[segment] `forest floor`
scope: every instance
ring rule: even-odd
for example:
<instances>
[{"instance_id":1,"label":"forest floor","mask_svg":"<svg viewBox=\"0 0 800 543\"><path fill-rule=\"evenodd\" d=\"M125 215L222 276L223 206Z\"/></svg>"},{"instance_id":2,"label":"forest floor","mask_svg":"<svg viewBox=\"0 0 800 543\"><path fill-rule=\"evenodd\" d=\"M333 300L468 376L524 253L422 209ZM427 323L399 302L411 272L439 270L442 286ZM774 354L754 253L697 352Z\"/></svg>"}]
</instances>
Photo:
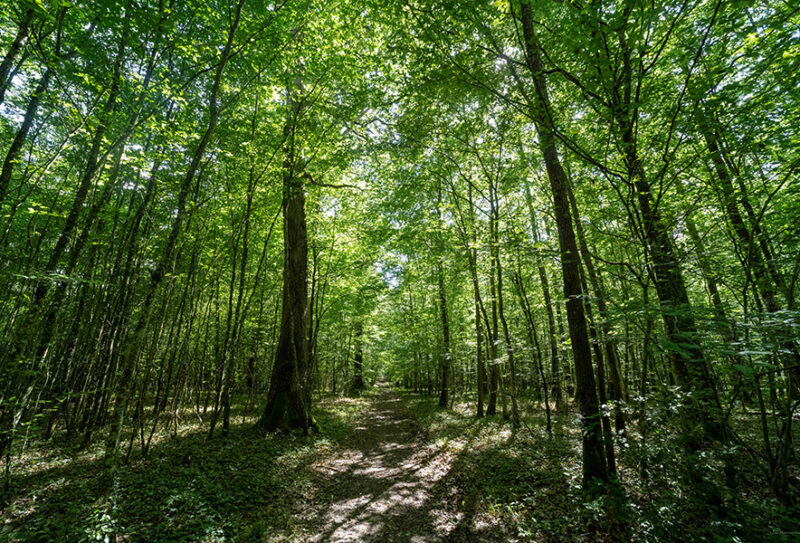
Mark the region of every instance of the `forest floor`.
<instances>
[{"instance_id":1,"label":"forest floor","mask_svg":"<svg viewBox=\"0 0 800 543\"><path fill-rule=\"evenodd\" d=\"M318 476L314 498L302 508L298 525L304 535L300 540L311 543L323 542L340 543L373 541L377 542L504 541L509 539L497 517L475 509L473 501L468 508L458 472L453 472L454 454L452 450L424 441L415 420L400 396L383 383L370 394L370 401L359 417L359 423L341 451L312 465Z\"/></svg>"},{"instance_id":2,"label":"forest floor","mask_svg":"<svg viewBox=\"0 0 800 543\"><path fill-rule=\"evenodd\" d=\"M522 428L515 433L501 415L476 419L472 395L456 396L450 409L437 408L437 397L377 385L356 398L318 398L313 412L323 431L311 435L271 434L265 438L252 431L258 413L250 400L236 404L229 436L209 438L202 411L187 407L170 433L167 419L162 420L145 455L141 432L128 429L126 447L131 460L111 474L102 470L102 435L91 449L81 450L63 438L46 442L29 441L24 449L13 452L10 468L10 503L0 511L0 542L85 541L244 543L331 542L582 542L621 539L606 522L609 510L600 500L586 502L580 491L580 428L576 413L554 414L554 432L546 433L544 414L537 402L521 398ZM790 533L800 530L798 511L777 507L758 482L757 473L743 472L745 479L736 493L725 496L725 514L692 501L680 486L676 451L658 440L649 443L629 427L630 442L620 443L617 460L628 500L613 516L625 519L631 529L622 540L646 542L679 541L792 541ZM641 478L638 458L648 461L648 478ZM757 431L757 426L748 420L741 433Z\"/></svg>"},{"instance_id":3,"label":"forest floor","mask_svg":"<svg viewBox=\"0 0 800 543\"><path fill-rule=\"evenodd\" d=\"M315 415L323 431L313 435L275 434L262 438L251 430L258 412L237 406L228 438L207 437L207 425L193 408L184 410L176 433L167 431L168 422L163 420L146 455L142 453L142 439L139 431L126 444L131 460L110 475L102 470L102 435L90 449L78 450L76 443L58 439L46 442L29 441L24 449L14 453L10 467L10 503L0 511L0 541L19 542L46 541L255 542L458 541L508 541L508 530L500 515L488 511L471 495L464 493L463 475L452 469L456 454L447 442L426 439L415 417L413 395L378 385L356 398L325 398L315 404ZM426 404L435 400L425 396Z\"/></svg>"}]
</instances>

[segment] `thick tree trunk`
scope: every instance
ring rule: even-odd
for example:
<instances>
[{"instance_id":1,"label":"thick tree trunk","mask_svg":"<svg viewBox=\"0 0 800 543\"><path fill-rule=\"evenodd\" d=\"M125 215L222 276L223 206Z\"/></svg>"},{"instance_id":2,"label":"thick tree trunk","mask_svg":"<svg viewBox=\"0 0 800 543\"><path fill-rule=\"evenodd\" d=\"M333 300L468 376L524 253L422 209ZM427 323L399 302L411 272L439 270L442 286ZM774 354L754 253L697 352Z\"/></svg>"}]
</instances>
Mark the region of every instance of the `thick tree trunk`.
<instances>
[{"instance_id":1,"label":"thick tree trunk","mask_svg":"<svg viewBox=\"0 0 800 543\"><path fill-rule=\"evenodd\" d=\"M308 250L305 205L304 173L301 164L300 150L296 148L295 128L302 104L296 99L294 90L289 90L290 114L284 129L283 200L284 230L284 258L282 312L280 331L266 404L257 426L260 431L288 430L299 428L306 432L316 425L311 415L309 378L310 372L309 346L307 329L308 321Z\"/></svg>"},{"instance_id":2,"label":"thick tree trunk","mask_svg":"<svg viewBox=\"0 0 800 543\"><path fill-rule=\"evenodd\" d=\"M550 102L538 46L535 36L530 1L522 1L521 6L521 16L527 65L534 83L535 95L530 112L535 122L539 139L539 146L543 156L550 184L558 233L569 329L577 379L577 393L583 428L582 436L583 448L583 487L588 488L593 480L608 481L608 475L603 447L601 423L582 297L579 254L573 228L568 199L568 182L557 151L555 131L550 114Z\"/></svg>"}]
</instances>

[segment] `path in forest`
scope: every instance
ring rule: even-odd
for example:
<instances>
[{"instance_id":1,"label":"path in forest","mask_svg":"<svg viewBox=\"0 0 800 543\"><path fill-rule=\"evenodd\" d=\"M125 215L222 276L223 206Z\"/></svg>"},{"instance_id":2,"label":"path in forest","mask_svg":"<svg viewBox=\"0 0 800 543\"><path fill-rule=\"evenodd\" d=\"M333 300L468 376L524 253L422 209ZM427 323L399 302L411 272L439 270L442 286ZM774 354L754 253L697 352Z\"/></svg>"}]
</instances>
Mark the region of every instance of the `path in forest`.
<instances>
[{"instance_id":1,"label":"path in forest","mask_svg":"<svg viewBox=\"0 0 800 543\"><path fill-rule=\"evenodd\" d=\"M373 542L390 542L489 541L504 540L496 527L488 526L483 515L476 515L464 509L464 502L457 484L459 477L451 471L455 456L446 450L440 450L418 439L415 423L406 411L400 397L385 384L379 384L344 450L312 466L319 474L314 498L303 506L304 511L297 520L303 534L302 541L318 543Z\"/></svg>"}]
</instances>

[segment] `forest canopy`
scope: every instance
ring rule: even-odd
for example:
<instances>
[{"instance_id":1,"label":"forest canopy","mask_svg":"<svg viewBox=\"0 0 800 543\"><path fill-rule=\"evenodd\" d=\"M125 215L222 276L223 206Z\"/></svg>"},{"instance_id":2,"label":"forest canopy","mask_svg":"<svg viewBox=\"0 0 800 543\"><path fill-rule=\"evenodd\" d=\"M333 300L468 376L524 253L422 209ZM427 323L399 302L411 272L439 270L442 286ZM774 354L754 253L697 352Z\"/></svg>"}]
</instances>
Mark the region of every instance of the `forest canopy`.
<instances>
[{"instance_id":1,"label":"forest canopy","mask_svg":"<svg viewBox=\"0 0 800 543\"><path fill-rule=\"evenodd\" d=\"M11 541L141 540L146 541L726 541L789 540L800 531L800 472L797 457L800 393L800 6L785 1L693 0L478 1L381 0L11 0L0 6L0 503L1 535ZM396 468L406 480L420 450L442 456L436 487L415 487L433 521L411 522L423 509L367 517L355 501L410 500L383 476L357 484L352 473L337 495L356 519L324 525L326 494L351 449L383 475Z\"/></svg>"}]
</instances>

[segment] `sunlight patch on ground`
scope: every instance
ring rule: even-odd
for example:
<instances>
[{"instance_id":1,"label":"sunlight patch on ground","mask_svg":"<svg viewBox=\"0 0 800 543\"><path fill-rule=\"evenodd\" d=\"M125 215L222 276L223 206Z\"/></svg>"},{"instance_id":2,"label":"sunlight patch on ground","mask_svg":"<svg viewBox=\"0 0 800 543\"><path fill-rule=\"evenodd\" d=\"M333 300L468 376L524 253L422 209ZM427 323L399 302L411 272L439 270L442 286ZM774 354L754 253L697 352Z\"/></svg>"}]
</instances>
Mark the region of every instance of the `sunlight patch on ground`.
<instances>
[{"instance_id":1,"label":"sunlight patch on ground","mask_svg":"<svg viewBox=\"0 0 800 543\"><path fill-rule=\"evenodd\" d=\"M417 441L416 428L412 420L402 412L403 402L385 390L380 392L374 404L361 418L361 425L355 428L352 438L354 448L344 450L311 466L320 475L317 502L304 516L304 541L340 543L363 541L416 541L421 543L436 541L452 532L465 518L464 513L453 509L452 503L457 501L442 483L452 468L454 455L451 447Z\"/></svg>"}]
</instances>

